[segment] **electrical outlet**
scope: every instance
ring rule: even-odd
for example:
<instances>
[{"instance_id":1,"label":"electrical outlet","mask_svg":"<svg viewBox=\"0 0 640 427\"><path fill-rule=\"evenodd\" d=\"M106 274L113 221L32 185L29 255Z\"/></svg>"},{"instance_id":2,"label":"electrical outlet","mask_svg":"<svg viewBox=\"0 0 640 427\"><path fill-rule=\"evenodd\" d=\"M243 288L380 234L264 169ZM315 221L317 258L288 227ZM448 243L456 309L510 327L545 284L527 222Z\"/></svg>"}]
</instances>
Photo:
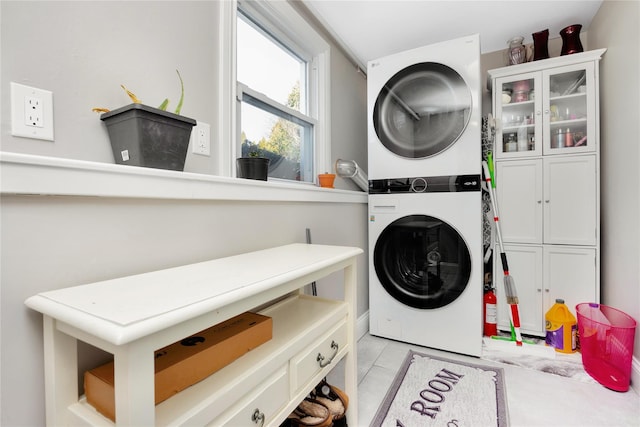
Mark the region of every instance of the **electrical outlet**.
<instances>
[{"instance_id":1,"label":"electrical outlet","mask_svg":"<svg viewBox=\"0 0 640 427\"><path fill-rule=\"evenodd\" d=\"M15 136L29 138L48 140L54 141L53 116L53 109L52 92L11 82L11 134Z\"/></svg>"},{"instance_id":2,"label":"electrical outlet","mask_svg":"<svg viewBox=\"0 0 640 427\"><path fill-rule=\"evenodd\" d=\"M43 114L42 99L35 97L31 96L27 96L24 100L25 116L25 125L35 127L44 127L44 119Z\"/></svg>"},{"instance_id":3,"label":"electrical outlet","mask_svg":"<svg viewBox=\"0 0 640 427\"><path fill-rule=\"evenodd\" d=\"M197 122L196 126L193 129L191 135L192 153L205 156L210 156L210 125L202 122Z\"/></svg>"}]
</instances>

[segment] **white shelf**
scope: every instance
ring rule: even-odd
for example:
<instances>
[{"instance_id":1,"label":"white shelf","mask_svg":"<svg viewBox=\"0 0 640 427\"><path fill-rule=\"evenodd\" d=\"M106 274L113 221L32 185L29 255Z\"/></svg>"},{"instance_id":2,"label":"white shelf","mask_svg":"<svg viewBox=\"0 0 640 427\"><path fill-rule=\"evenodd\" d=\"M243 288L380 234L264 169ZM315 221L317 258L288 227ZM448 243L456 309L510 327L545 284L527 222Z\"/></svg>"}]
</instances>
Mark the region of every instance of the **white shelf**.
<instances>
[{"instance_id":1,"label":"white shelf","mask_svg":"<svg viewBox=\"0 0 640 427\"><path fill-rule=\"evenodd\" d=\"M550 58L542 60L528 62L520 64L507 66L490 70L487 73L487 89L492 92L493 79L501 77L538 71L541 67L547 69L564 66L568 64L580 61L599 61L607 49L597 49L584 52Z\"/></svg>"},{"instance_id":2,"label":"white shelf","mask_svg":"<svg viewBox=\"0 0 640 427\"><path fill-rule=\"evenodd\" d=\"M319 332L329 330L337 318L345 320L347 313L346 303L301 295L296 295L260 312L273 319L273 336L271 340L239 358L235 362L156 406L156 424L161 426L196 425L201 417L212 419L218 416L231 404L249 392L279 367L287 362L289 354L298 353L310 345ZM113 422L101 415L83 398L77 403L72 404L72 409L79 418L87 420L99 420L103 426L114 426ZM345 347L333 362L337 362L344 355ZM243 387L231 386L236 383L242 383Z\"/></svg>"},{"instance_id":3,"label":"white shelf","mask_svg":"<svg viewBox=\"0 0 640 427\"><path fill-rule=\"evenodd\" d=\"M270 397L270 385L289 388L288 400L264 402L267 425L278 425L297 404L335 364L323 368L316 360L316 349L329 357L333 351L335 361L345 358L345 390L351 398L350 423L357 424L357 375L355 347L355 263L362 250L358 248L318 245L294 244L160 271L41 293L26 300L28 306L44 314L46 412L48 425L114 425L78 396L77 339L114 354L116 425L205 425L219 417L229 417L222 410L236 411L245 420L242 403L248 395L254 399ZM154 351L255 307L264 307L262 313L273 318L273 338L209 377L156 406L154 402ZM340 270L344 273L344 301L334 301L302 295L299 291L307 284ZM304 370L304 377L295 373L296 367L310 364L316 368ZM264 396L254 396L256 389L263 390ZM336 351L329 345L334 341L339 342Z\"/></svg>"},{"instance_id":4,"label":"white shelf","mask_svg":"<svg viewBox=\"0 0 640 427\"><path fill-rule=\"evenodd\" d=\"M24 154L7 152L0 152L0 189L2 194L29 195L50 195L102 197L144 198L190 200L237 200L260 201L327 202L340 203L367 203L367 196L365 192L323 188L310 184L289 182L281 180L261 181L157 169Z\"/></svg>"},{"instance_id":5,"label":"white shelf","mask_svg":"<svg viewBox=\"0 0 640 427\"><path fill-rule=\"evenodd\" d=\"M356 249L347 250L337 247L317 245L294 244L250 253L152 272L42 293L27 299L25 303L31 308L114 345L123 345L162 330L168 327L247 299L254 295L279 285L287 275L299 275L313 272L317 267L340 262L351 257ZM158 348L173 343L177 339L163 343ZM286 292L296 289L294 284Z\"/></svg>"},{"instance_id":6,"label":"white shelf","mask_svg":"<svg viewBox=\"0 0 640 427\"><path fill-rule=\"evenodd\" d=\"M527 100L529 101L512 102L503 104L503 109L508 109L512 108L525 106L529 106L533 108L534 101L532 100Z\"/></svg>"},{"instance_id":7,"label":"white shelf","mask_svg":"<svg viewBox=\"0 0 640 427\"><path fill-rule=\"evenodd\" d=\"M572 94L554 96L550 96L550 101L564 100L568 99L577 98L584 98L588 95L585 93L570 93Z\"/></svg>"}]
</instances>

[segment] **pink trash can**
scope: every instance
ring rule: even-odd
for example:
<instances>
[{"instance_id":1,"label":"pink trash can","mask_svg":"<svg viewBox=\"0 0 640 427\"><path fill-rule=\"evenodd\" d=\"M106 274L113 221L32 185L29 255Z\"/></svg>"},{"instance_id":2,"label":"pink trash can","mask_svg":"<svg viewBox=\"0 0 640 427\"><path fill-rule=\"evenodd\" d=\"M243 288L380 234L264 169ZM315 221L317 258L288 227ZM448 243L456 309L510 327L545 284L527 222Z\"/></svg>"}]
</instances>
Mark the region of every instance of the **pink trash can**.
<instances>
[{"instance_id":1,"label":"pink trash can","mask_svg":"<svg viewBox=\"0 0 640 427\"><path fill-rule=\"evenodd\" d=\"M576 306L578 328L583 365L586 372L603 386L616 391L625 392L629 389L631 372L636 322L633 318L621 311L604 305L593 303L581 303Z\"/></svg>"}]
</instances>

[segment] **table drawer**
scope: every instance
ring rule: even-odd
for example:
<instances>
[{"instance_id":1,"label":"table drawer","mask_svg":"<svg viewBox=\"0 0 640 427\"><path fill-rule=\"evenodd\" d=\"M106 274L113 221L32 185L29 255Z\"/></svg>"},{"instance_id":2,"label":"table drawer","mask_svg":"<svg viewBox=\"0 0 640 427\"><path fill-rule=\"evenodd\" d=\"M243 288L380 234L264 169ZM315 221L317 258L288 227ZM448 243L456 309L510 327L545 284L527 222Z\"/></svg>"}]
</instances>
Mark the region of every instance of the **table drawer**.
<instances>
[{"instance_id":1,"label":"table drawer","mask_svg":"<svg viewBox=\"0 0 640 427\"><path fill-rule=\"evenodd\" d=\"M278 414L289 401L289 378L287 374L287 367L283 366L256 388L255 392L247 396L222 415L214 420L209 426L237 426L258 427L269 424L274 416Z\"/></svg>"},{"instance_id":2,"label":"table drawer","mask_svg":"<svg viewBox=\"0 0 640 427\"><path fill-rule=\"evenodd\" d=\"M313 343L310 347L291 359L291 382L293 390L297 391L308 383L310 379L324 369L328 370L332 369L334 365L345 352L347 344L347 331L346 322L343 318L337 325L333 326L329 332Z\"/></svg>"}]
</instances>

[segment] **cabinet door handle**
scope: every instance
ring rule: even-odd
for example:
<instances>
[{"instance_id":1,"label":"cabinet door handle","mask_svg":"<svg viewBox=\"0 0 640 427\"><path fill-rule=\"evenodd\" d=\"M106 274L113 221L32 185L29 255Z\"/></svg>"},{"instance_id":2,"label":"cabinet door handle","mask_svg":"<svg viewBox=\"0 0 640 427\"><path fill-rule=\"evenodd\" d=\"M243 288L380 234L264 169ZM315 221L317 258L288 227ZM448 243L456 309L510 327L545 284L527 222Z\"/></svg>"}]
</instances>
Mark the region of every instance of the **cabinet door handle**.
<instances>
[{"instance_id":1,"label":"cabinet door handle","mask_svg":"<svg viewBox=\"0 0 640 427\"><path fill-rule=\"evenodd\" d=\"M550 203L550 200L546 199L548 200L545 200L545 203Z\"/></svg>"},{"instance_id":2,"label":"cabinet door handle","mask_svg":"<svg viewBox=\"0 0 640 427\"><path fill-rule=\"evenodd\" d=\"M254 423L259 424L260 427L264 425L265 418L265 414L260 411L259 409L255 409L251 419Z\"/></svg>"},{"instance_id":3,"label":"cabinet door handle","mask_svg":"<svg viewBox=\"0 0 640 427\"><path fill-rule=\"evenodd\" d=\"M329 365L337 354L339 347L339 346L336 342L332 340L331 347L333 349L333 353L329 359L325 362L324 361L325 357L320 353L318 353L317 357L317 361L319 365L321 368L326 366Z\"/></svg>"},{"instance_id":4,"label":"cabinet door handle","mask_svg":"<svg viewBox=\"0 0 640 427\"><path fill-rule=\"evenodd\" d=\"M542 203L542 200L538 200L537 203L540 204Z\"/></svg>"}]
</instances>

